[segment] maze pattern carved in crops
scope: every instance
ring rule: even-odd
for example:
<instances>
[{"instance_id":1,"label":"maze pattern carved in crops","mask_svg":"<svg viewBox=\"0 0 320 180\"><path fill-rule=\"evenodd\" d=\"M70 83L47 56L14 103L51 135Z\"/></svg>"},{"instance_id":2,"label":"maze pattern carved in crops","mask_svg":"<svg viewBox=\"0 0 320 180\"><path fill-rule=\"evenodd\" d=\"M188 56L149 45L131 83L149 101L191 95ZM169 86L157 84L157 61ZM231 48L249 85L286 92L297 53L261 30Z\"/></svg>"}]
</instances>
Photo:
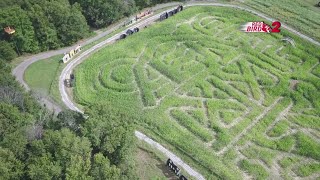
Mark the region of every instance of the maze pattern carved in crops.
<instances>
[{"instance_id":1,"label":"maze pattern carved in crops","mask_svg":"<svg viewBox=\"0 0 320 180\"><path fill-rule=\"evenodd\" d=\"M133 44L128 48L139 49L126 52L123 56L106 61L97 66L100 70L95 75L99 81L92 82L91 91L98 93L105 92L138 97L144 110L162 109L166 117L181 127L181 131L188 131L201 142L208 151L212 151L218 156L225 158L231 153L236 154L233 163L238 166L244 177L255 176L244 168L244 164L260 167L272 177L300 177L297 172L301 165L319 164L319 156L307 157L300 148L299 139L306 139L319 146L320 131L319 127L312 127L301 121L320 121L319 114L315 100L306 94L301 93L300 99L278 95L272 89L280 89L284 87L287 91L298 92L301 86L306 87L315 92L319 91L319 86L312 83L310 79L320 81L320 66L317 57L308 56L315 60L305 59L303 49L296 49L283 42L278 42L280 37L267 34L248 34L240 32L236 23L230 23L230 19L218 13L201 13L181 19L161 35L167 38L156 36L138 44ZM320 176L318 170L304 178L315 178ZM291 78L301 74L305 76L297 80ZM183 103L174 103L169 99L175 99ZM310 67L308 71L304 72L303 66ZM306 65L307 61L313 65ZM241 22L239 19L232 22ZM302 52L300 55L294 52Z\"/></svg>"}]
</instances>

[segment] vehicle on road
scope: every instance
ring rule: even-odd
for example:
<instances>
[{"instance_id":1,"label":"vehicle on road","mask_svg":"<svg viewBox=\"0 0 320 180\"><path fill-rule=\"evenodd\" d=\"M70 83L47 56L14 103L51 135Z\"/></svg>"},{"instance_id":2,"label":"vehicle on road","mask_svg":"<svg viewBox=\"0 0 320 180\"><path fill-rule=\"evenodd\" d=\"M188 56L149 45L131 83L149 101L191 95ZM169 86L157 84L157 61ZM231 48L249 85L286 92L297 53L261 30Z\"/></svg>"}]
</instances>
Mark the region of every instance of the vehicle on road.
<instances>
[{"instance_id":1,"label":"vehicle on road","mask_svg":"<svg viewBox=\"0 0 320 180\"><path fill-rule=\"evenodd\" d=\"M121 34L119 39L124 39L128 36L126 34Z\"/></svg>"},{"instance_id":2,"label":"vehicle on road","mask_svg":"<svg viewBox=\"0 0 320 180\"><path fill-rule=\"evenodd\" d=\"M65 79L65 86L69 88L71 87L71 80L69 79Z\"/></svg>"},{"instance_id":3,"label":"vehicle on road","mask_svg":"<svg viewBox=\"0 0 320 180\"><path fill-rule=\"evenodd\" d=\"M169 158L167 161L166 165L178 176L180 176L181 171L179 167L175 164L174 165L173 161Z\"/></svg>"}]
</instances>

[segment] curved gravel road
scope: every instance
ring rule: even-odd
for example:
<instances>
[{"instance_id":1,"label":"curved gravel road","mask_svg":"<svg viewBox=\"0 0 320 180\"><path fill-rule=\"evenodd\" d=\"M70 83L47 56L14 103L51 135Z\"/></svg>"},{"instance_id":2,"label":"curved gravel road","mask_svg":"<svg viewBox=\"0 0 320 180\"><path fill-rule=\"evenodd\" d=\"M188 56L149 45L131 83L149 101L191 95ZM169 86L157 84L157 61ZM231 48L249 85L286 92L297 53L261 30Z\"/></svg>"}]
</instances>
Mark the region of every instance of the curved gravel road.
<instances>
[{"instance_id":1,"label":"curved gravel road","mask_svg":"<svg viewBox=\"0 0 320 180\"><path fill-rule=\"evenodd\" d=\"M84 112L76 106L69 97L67 93L64 85L64 81L70 74L75 67L82 62L92 53L109 43L114 41L124 32L120 32L115 35L83 52L76 58L71 61L63 70L59 78L59 90L62 96L62 100L68 108L82 113ZM68 47L59 50L46 52L35 55L30 57L20 64L13 70L13 74L16 76L18 81L28 90L30 89L24 80L23 76L24 72L30 64L42 59L48 58L55 55L62 54L75 47ZM136 131L135 133L136 137L150 144L162 152L180 166L185 169L188 174L200 180L205 179L201 174L194 170L171 152L145 135L140 132ZM275 20L263 14L250 9L234 5L225 4L217 3L211 3L207 2L203 3L195 2L190 2L185 4L185 7L194 6L214 6L229 7L243 10L254 14L258 16L266 19L270 21L274 21ZM320 46L319 42L295 30L284 24L282 24L282 27L294 33L304 39L316 45ZM158 13L141 21L134 25L130 26L130 28L137 27L143 27L144 25L154 21L158 18L161 13ZM119 28L120 24L119 24L95 37L88 40L81 44L88 44L110 33ZM159 9L176 5L179 3L170 3L157 6L152 9ZM59 106L56 107L59 108Z\"/></svg>"},{"instance_id":2,"label":"curved gravel road","mask_svg":"<svg viewBox=\"0 0 320 180\"><path fill-rule=\"evenodd\" d=\"M66 92L66 89L63 82L71 73L74 67L83 62L88 55L105 45L114 41L122 34L126 32L124 31L119 33L118 33L112 37L96 45L84 52L79 56L75 59L72 60L64 69L59 79L59 89L62 96L62 100L67 106L69 108L76 111L83 112L78 108L77 108L73 102L71 100ZM238 9L246 11L254 14L258 16L266 19L270 21L274 21L275 20L263 14L250 9L234 5L225 4L217 3L205 3L189 2L191 3L186 3L185 7L196 6L212 6L229 7ZM282 24L282 27L309 41L319 46L320 46L320 43L310 37L307 36L291 28L284 24ZM140 27L147 23L157 20L160 14L164 13L162 12L145 19L137 24L133 26L130 26L130 28L136 27Z\"/></svg>"}]
</instances>

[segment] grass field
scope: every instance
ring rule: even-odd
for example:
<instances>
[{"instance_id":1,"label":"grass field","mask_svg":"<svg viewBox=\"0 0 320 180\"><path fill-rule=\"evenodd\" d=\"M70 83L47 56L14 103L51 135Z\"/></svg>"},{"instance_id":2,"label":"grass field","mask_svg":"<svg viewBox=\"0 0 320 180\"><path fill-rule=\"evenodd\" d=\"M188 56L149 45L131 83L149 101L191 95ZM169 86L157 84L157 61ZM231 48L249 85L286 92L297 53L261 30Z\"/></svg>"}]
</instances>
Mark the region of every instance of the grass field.
<instances>
[{"instance_id":1,"label":"grass field","mask_svg":"<svg viewBox=\"0 0 320 180\"><path fill-rule=\"evenodd\" d=\"M52 99L62 107L64 107L60 94L58 84L58 80L60 75L62 71L66 64L61 63L61 58L62 60L63 55L57 55L47 59L41 60L34 63L29 66L26 70L24 75L24 79L29 86L34 91ZM88 50L88 49L97 44L110 37L116 33L124 29L125 28L121 28L100 39L82 47L82 51ZM78 54L72 58L74 59L79 55ZM18 61L20 60L15 60Z\"/></svg>"},{"instance_id":2,"label":"grass field","mask_svg":"<svg viewBox=\"0 0 320 180\"><path fill-rule=\"evenodd\" d=\"M253 9L257 10L266 14L280 21L289 25L299 31L305 34L310 36L319 41L320 41L320 7L317 6L319 0L267 0L269 1L261 0L246 0L241 2L246 5Z\"/></svg>"},{"instance_id":3,"label":"grass field","mask_svg":"<svg viewBox=\"0 0 320 180\"><path fill-rule=\"evenodd\" d=\"M239 10L217 7L194 7L186 10L163 22L157 24L113 45L100 50L91 56L75 70L76 86L74 93L77 102L83 105L108 101L125 112L139 117L138 128L167 146L208 178L239 179L239 177L252 177L258 179L300 177L314 178L319 177L320 150L320 81L319 48L282 29L281 34L242 33L238 29L241 24L248 21L263 21L260 18ZM296 48L280 39L288 35L295 40Z\"/></svg>"},{"instance_id":4,"label":"grass field","mask_svg":"<svg viewBox=\"0 0 320 180\"><path fill-rule=\"evenodd\" d=\"M164 156L161 152L142 141L138 141L138 147L135 155L136 155L135 161L137 172L138 175L141 180L177 180L177 176L171 171L169 170L168 166L166 166L167 157ZM185 172L181 169L181 173L188 177Z\"/></svg>"},{"instance_id":5,"label":"grass field","mask_svg":"<svg viewBox=\"0 0 320 180\"><path fill-rule=\"evenodd\" d=\"M61 98L58 87L58 81L59 75L65 65L59 62L61 61L62 55L58 55L47 59L36 62L30 65L25 72L24 77L25 80L32 90L45 96L55 101L63 107L63 103L61 102Z\"/></svg>"}]
</instances>

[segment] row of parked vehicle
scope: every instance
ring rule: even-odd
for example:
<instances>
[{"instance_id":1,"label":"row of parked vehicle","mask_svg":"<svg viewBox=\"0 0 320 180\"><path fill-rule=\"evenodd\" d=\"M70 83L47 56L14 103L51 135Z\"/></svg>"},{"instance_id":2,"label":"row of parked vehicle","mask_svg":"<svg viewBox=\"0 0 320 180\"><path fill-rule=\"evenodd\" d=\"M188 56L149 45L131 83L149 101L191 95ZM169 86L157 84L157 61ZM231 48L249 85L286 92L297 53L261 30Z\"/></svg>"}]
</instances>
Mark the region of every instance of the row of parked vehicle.
<instances>
[{"instance_id":1,"label":"row of parked vehicle","mask_svg":"<svg viewBox=\"0 0 320 180\"><path fill-rule=\"evenodd\" d=\"M124 39L128 36L133 34L139 32L139 28L137 27L133 29L128 29L125 34L121 34L119 39Z\"/></svg>"},{"instance_id":2,"label":"row of parked vehicle","mask_svg":"<svg viewBox=\"0 0 320 180\"><path fill-rule=\"evenodd\" d=\"M181 5L178 6L178 7L170 11L164 13L160 15L160 21L161 21L170 17L171 16L172 16L177 13L183 10L183 6ZM137 27L133 29L128 29L126 32L126 33L120 35L119 40L124 39L128 36L133 34L137 32L139 32L139 28ZM145 15L149 15L152 11L150 10L148 11L146 12L148 13L143 13L144 16L140 15L139 14L139 18L141 18L140 16L144 17Z\"/></svg>"},{"instance_id":3,"label":"row of parked vehicle","mask_svg":"<svg viewBox=\"0 0 320 180\"><path fill-rule=\"evenodd\" d=\"M178 6L178 7L170 11L164 13L160 15L160 21L164 20L170 17L170 16L174 16L173 15L178 13L179 12L183 10L183 6L181 5Z\"/></svg>"}]
</instances>

